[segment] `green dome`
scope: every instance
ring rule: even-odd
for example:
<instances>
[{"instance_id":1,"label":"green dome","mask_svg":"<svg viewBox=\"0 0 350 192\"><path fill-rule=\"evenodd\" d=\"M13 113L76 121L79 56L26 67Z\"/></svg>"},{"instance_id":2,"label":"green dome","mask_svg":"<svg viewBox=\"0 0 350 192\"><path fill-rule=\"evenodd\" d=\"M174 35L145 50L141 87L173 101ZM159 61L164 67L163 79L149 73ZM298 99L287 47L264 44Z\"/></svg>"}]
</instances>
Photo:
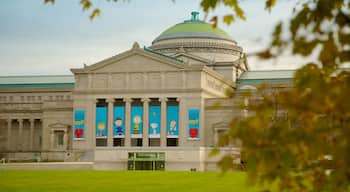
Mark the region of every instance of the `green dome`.
<instances>
[{"instance_id":1,"label":"green dome","mask_svg":"<svg viewBox=\"0 0 350 192\"><path fill-rule=\"evenodd\" d=\"M169 28L160 34L153 42L153 43L161 40L179 38L208 38L223 39L231 41L233 41L233 39L224 31L218 28L214 28L211 24L205 22L198 19L198 12L193 12L191 13L192 17L190 20L186 20L183 22L175 25Z\"/></svg>"}]
</instances>

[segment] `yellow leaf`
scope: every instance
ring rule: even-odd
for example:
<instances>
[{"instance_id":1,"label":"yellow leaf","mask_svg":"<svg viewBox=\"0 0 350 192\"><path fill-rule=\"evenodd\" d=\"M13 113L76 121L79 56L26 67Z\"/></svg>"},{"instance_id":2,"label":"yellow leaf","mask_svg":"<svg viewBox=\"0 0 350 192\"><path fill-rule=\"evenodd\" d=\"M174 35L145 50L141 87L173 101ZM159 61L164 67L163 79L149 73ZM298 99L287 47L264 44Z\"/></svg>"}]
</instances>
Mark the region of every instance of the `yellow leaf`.
<instances>
[{"instance_id":1,"label":"yellow leaf","mask_svg":"<svg viewBox=\"0 0 350 192\"><path fill-rule=\"evenodd\" d=\"M265 7L266 10L271 11L272 7L274 7L275 3L276 5L276 0L266 0Z\"/></svg>"},{"instance_id":2,"label":"yellow leaf","mask_svg":"<svg viewBox=\"0 0 350 192\"><path fill-rule=\"evenodd\" d=\"M91 13L89 18L91 19L89 20L93 20L95 17L100 15L100 11L97 7L96 9L94 9L92 13Z\"/></svg>"},{"instance_id":3,"label":"yellow leaf","mask_svg":"<svg viewBox=\"0 0 350 192\"><path fill-rule=\"evenodd\" d=\"M233 20L234 22L234 17L231 13L230 15L226 15L223 17L223 21L227 24L228 24L228 25L232 23Z\"/></svg>"}]
</instances>

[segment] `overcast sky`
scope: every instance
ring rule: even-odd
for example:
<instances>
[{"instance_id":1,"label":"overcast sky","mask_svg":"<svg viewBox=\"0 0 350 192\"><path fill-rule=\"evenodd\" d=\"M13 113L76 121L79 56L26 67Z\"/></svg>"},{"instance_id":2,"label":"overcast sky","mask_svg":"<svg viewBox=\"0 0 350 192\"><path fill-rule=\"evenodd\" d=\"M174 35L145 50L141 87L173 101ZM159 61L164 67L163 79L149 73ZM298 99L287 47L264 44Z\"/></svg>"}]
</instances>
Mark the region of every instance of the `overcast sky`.
<instances>
[{"instance_id":1,"label":"overcast sky","mask_svg":"<svg viewBox=\"0 0 350 192\"><path fill-rule=\"evenodd\" d=\"M70 68L82 67L84 62L89 65L132 48L132 44L136 41L142 46L149 46L153 40L163 31L177 23L190 18L190 11L201 11L200 18L204 17L199 6L200 1L192 0L178 0L174 2L170 0L132 0L128 2L120 2L114 3L103 0L93 0L102 11L101 15L91 22L88 18L89 12L82 12L78 0L59 0L53 5L45 5L42 0L5 0L0 2L0 75L34 75L57 74L71 74ZM236 22L228 27L221 22L218 26L228 32L248 54L266 46L274 25L280 20L289 18L294 4L293 1L281 0L276 8L270 13L264 10L264 0L244 0L241 5L246 12L247 20ZM249 68L255 70L282 69L292 69L299 66L301 59L287 55L274 62L270 61L261 61L254 58L248 58ZM228 11L224 8L219 8L214 14L223 15Z\"/></svg>"}]
</instances>

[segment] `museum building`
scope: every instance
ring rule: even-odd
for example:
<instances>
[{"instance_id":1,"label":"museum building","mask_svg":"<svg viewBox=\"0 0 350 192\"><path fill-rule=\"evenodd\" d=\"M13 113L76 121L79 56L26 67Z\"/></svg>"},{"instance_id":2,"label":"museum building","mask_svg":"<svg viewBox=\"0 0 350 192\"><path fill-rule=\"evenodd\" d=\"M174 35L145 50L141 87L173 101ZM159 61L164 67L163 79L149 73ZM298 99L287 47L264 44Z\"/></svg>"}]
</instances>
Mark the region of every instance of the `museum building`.
<instances>
[{"instance_id":1,"label":"museum building","mask_svg":"<svg viewBox=\"0 0 350 192\"><path fill-rule=\"evenodd\" d=\"M141 47L135 42L130 49L126 51L91 65L71 69L72 75L30 76L0 76L0 157L13 161L48 161L93 162L92 169L143 170L216 170L216 162L220 159L220 155L213 157L208 155L216 145L221 134L228 130L231 119L235 116L243 116L247 113L240 108L240 100L227 97L228 93L239 94L240 90L250 89L254 90L260 83L268 83L271 87L280 88L289 87L294 70L250 71L244 60L244 52L234 39L221 29L215 28L199 19L198 12L192 12L190 18L167 29L154 39L150 47ZM222 149L222 154L230 153L234 156L239 156L239 143Z\"/></svg>"}]
</instances>

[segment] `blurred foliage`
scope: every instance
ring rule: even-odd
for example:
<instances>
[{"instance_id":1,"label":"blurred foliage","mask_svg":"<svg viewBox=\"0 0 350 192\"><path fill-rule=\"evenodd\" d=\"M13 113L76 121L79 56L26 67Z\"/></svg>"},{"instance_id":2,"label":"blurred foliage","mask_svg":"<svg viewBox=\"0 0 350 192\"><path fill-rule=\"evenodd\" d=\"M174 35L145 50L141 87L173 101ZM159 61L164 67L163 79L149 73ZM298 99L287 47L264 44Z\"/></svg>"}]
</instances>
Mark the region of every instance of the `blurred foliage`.
<instances>
[{"instance_id":1,"label":"blurred foliage","mask_svg":"<svg viewBox=\"0 0 350 192\"><path fill-rule=\"evenodd\" d=\"M275 28L268 48L256 54L263 59L269 59L277 57L287 50L291 50L293 55L309 56L313 54L318 54L318 59L313 63L307 63L301 68L296 71L291 87L282 89L263 84L255 93L247 93L245 97L249 99L249 106L243 105L244 109L249 108L250 116L243 118L234 118L228 132L221 139L218 145L225 146L238 139L242 142L242 150L241 157L246 166L249 182L255 185L278 182L280 191L350 191L350 72L342 68L350 59L350 0L301 0L296 2L292 17L287 21L278 23ZM202 0L201 5L204 11L208 14L220 4L232 8L232 14L223 16L223 21L229 24L237 18L245 19L244 13L236 0ZM235 167L231 156L227 155L218 163L224 171ZM276 4L278 0L266 0L266 10L271 11ZM220 18L214 16L212 21L215 27ZM219 153L216 148L212 154Z\"/></svg>"}]
</instances>

